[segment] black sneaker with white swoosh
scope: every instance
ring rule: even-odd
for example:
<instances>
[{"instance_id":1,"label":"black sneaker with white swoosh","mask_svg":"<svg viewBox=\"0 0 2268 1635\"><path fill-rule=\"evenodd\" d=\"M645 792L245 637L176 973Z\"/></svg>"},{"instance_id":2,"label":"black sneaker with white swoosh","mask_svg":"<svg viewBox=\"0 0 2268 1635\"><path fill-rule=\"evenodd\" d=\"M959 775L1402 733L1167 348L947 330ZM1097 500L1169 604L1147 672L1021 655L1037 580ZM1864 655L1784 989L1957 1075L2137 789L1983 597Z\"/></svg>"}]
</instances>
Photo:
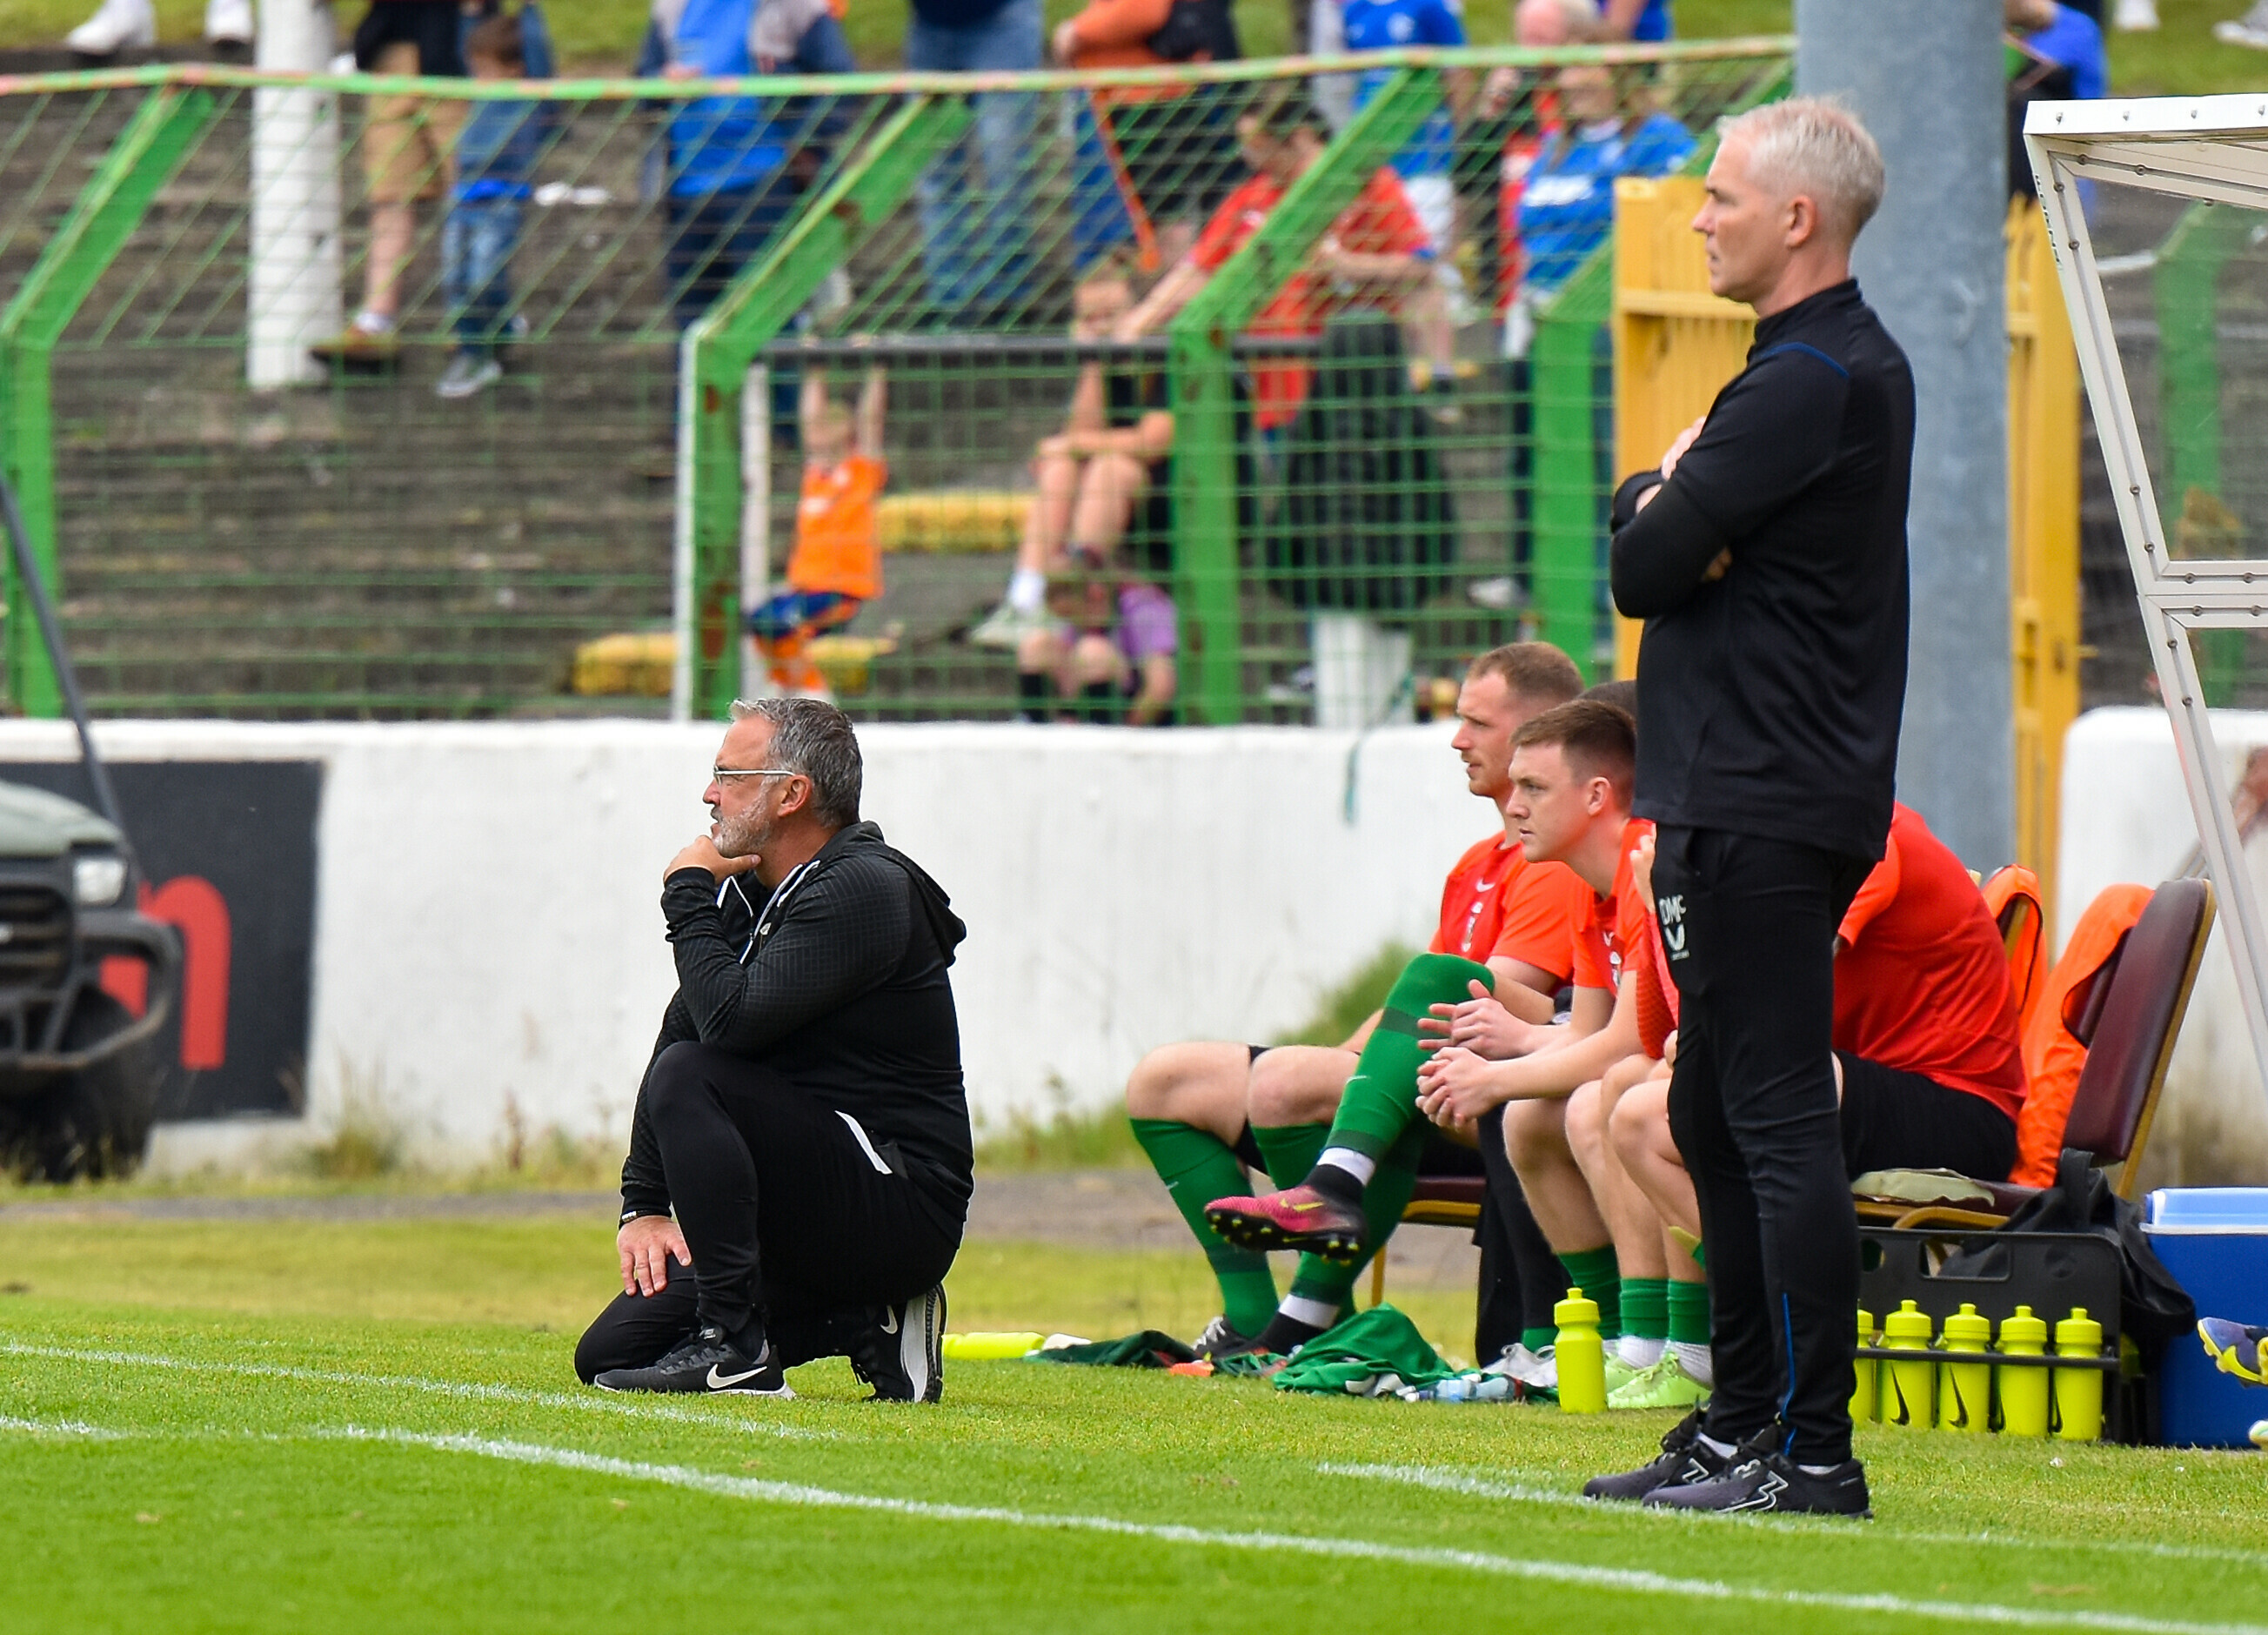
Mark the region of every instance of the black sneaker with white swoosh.
<instances>
[{"instance_id":1,"label":"black sneaker with white swoosh","mask_svg":"<svg viewBox=\"0 0 2268 1635\"><path fill-rule=\"evenodd\" d=\"M873 1387L872 1401L937 1403L942 1394L942 1344L946 1325L946 1297L940 1285L901 1305L881 1307L877 1321L850 1346L850 1356L857 1377Z\"/></svg>"},{"instance_id":2,"label":"black sneaker with white swoosh","mask_svg":"<svg viewBox=\"0 0 2268 1635\"><path fill-rule=\"evenodd\" d=\"M600 1389L615 1392L654 1392L756 1395L792 1400L794 1395L784 1381L776 1351L767 1339L756 1358L750 1359L715 1326L702 1329L652 1365L644 1368L612 1370L598 1374L592 1382Z\"/></svg>"},{"instance_id":3,"label":"black sneaker with white swoosh","mask_svg":"<svg viewBox=\"0 0 2268 1635\"><path fill-rule=\"evenodd\" d=\"M1712 1479L1686 1485L1657 1488L1642 1501L1649 1506L1725 1513L1811 1513L1872 1520L1870 1499L1862 1464L1848 1459L1817 1474L1806 1470L1786 1454L1772 1452L1751 1456Z\"/></svg>"}]
</instances>

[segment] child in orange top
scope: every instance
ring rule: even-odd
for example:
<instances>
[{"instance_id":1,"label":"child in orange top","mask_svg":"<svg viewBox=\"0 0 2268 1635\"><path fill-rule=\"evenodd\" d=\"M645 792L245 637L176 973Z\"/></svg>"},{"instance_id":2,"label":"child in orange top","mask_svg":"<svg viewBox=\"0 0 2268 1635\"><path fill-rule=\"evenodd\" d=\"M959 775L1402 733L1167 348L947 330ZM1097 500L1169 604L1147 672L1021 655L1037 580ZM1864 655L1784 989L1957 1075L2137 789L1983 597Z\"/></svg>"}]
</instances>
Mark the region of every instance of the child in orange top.
<instances>
[{"instance_id":1,"label":"child in orange top","mask_svg":"<svg viewBox=\"0 0 2268 1635\"><path fill-rule=\"evenodd\" d=\"M882 592L876 503L888 475L882 456L886 401L885 372L878 366L868 371L855 413L830 399L823 370L806 371L799 401L799 431L806 458L785 588L748 611L746 626L767 661L772 683L784 692L827 696L824 676L805 654L813 637L850 622L865 601Z\"/></svg>"}]
</instances>

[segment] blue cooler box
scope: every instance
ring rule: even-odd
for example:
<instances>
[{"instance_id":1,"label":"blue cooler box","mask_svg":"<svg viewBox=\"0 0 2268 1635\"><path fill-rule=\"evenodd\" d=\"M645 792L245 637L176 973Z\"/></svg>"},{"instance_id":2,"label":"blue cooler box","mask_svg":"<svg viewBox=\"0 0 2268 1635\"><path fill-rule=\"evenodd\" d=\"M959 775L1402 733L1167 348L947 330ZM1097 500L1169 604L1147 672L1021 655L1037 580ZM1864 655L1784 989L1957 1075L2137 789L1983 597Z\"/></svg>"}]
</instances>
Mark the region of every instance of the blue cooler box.
<instances>
[{"instance_id":1,"label":"blue cooler box","mask_svg":"<svg viewBox=\"0 0 2268 1635\"><path fill-rule=\"evenodd\" d=\"M2143 1226L2154 1251L2195 1301L2199 1317L2223 1317L2251 1325L2268 1325L2268 1189L2165 1189L2146 1195ZM2160 1389L2162 1440L2169 1446L2246 1447L2250 1425L2268 1417L2268 1391L2220 1371L2193 1333L2169 1341L2162 1358Z\"/></svg>"}]
</instances>

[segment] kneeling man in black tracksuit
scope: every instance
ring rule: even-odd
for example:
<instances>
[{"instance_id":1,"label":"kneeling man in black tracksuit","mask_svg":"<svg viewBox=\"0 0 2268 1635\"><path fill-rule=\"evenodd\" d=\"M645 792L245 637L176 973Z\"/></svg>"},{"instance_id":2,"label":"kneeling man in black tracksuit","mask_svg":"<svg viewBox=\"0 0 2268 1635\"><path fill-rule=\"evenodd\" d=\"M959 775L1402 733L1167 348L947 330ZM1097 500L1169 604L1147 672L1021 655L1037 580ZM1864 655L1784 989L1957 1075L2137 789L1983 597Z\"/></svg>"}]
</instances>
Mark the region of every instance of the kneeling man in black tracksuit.
<instances>
[{"instance_id":1,"label":"kneeling man in black tracksuit","mask_svg":"<svg viewBox=\"0 0 2268 1635\"><path fill-rule=\"evenodd\" d=\"M624 1289L585 1334L576 1352L578 1375L604 1389L790 1396L782 1369L820 1356L846 1355L879 1399L937 1401L941 1390L942 1280L956 1254L973 1186L973 1149L947 968L965 932L940 887L858 816L863 767L850 721L830 703L784 698L736 705L704 798L716 821L665 870L662 905L680 980L636 1101L617 1246Z\"/></svg>"}]
</instances>

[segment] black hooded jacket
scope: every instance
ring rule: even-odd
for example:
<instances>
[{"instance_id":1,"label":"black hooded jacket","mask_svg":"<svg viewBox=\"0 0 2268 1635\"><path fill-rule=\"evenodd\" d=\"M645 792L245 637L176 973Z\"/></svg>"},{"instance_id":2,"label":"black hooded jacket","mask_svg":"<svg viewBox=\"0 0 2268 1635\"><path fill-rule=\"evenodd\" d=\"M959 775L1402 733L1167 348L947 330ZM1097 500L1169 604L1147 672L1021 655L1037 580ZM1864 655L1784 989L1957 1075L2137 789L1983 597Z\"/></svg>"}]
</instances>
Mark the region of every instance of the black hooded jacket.
<instances>
[{"instance_id":1,"label":"black hooded jacket","mask_svg":"<svg viewBox=\"0 0 2268 1635\"><path fill-rule=\"evenodd\" d=\"M973 1190L973 1145L961 1066L957 1020L947 969L967 932L943 891L918 865L886 844L877 825L862 821L843 829L764 899L752 874L717 880L698 867L676 871L665 881L661 903L681 983L666 1010L653 1057L677 1042L699 1041L747 1057L857 1121L880 1151L959 1222ZM671 1202L641 1083L622 1182L625 1215L667 1213Z\"/></svg>"}]
</instances>

